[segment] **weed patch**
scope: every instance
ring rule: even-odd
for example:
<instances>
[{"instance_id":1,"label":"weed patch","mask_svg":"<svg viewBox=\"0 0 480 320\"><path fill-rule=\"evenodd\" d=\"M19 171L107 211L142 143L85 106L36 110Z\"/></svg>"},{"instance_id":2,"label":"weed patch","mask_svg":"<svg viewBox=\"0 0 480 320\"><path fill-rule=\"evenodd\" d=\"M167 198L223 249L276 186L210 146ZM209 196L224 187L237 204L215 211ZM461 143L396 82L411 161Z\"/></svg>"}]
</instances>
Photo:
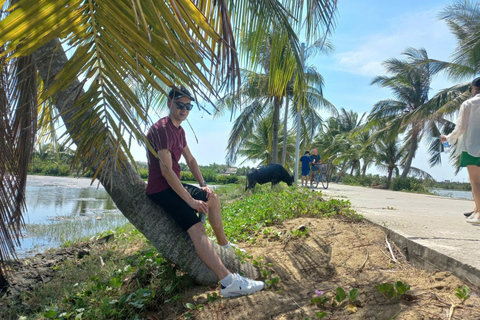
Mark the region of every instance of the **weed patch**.
<instances>
[{"instance_id":1,"label":"weed patch","mask_svg":"<svg viewBox=\"0 0 480 320\"><path fill-rule=\"evenodd\" d=\"M252 240L257 232L259 232L262 228L271 226L286 219L291 219L301 217L322 217L341 216L356 220L362 219L362 216L350 209L350 202L347 200L342 200L336 199L324 200L321 192L314 192L294 187L284 188L278 187L272 190L267 185L256 188L256 192L246 197L239 201L223 205L222 210L222 214L225 227L225 232L228 238L245 241ZM213 237L213 230L208 228L209 235Z\"/></svg>"}]
</instances>

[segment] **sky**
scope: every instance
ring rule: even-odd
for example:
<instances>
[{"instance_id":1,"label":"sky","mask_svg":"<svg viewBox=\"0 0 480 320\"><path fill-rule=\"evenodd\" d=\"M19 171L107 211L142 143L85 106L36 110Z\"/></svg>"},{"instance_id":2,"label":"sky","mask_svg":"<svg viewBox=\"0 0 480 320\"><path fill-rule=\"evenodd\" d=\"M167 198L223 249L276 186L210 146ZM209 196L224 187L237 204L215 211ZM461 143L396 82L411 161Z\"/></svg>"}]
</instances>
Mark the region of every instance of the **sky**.
<instances>
[{"instance_id":1,"label":"sky","mask_svg":"<svg viewBox=\"0 0 480 320\"><path fill-rule=\"evenodd\" d=\"M396 0L391 1L379 0L339 0L336 27L330 39L334 47L334 51L327 55L318 55L309 59L307 63L316 67L325 79L324 96L339 109L352 110L359 113L369 112L377 101L393 98L389 90L370 83L375 76L387 75L381 62L391 58L403 59L401 54L407 47L425 48L430 58L448 61L456 46L456 40L448 28L445 22L438 19L438 14L454 1L440 0ZM189 120L198 139L198 144L188 123L183 124L187 137L187 144L200 165L207 165L212 163L225 164L226 147L229 133L233 123L228 115L218 119L214 119L206 113L195 109L190 112ZM449 180L468 182L468 174L465 169L455 176L453 166L449 163L447 155L442 155L442 165L430 168L428 164L427 146L422 142L412 165L426 171L438 181ZM430 91L430 97L440 90L454 84L443 73L435 77ZM134 147L132 151L136 161L146 161L146 154L143 147ZM380 173L372 166L366 173ZM330 114L322 114L327 119ZM253 167L254 163L246 163Z\"/></svg>"}]
</instances>

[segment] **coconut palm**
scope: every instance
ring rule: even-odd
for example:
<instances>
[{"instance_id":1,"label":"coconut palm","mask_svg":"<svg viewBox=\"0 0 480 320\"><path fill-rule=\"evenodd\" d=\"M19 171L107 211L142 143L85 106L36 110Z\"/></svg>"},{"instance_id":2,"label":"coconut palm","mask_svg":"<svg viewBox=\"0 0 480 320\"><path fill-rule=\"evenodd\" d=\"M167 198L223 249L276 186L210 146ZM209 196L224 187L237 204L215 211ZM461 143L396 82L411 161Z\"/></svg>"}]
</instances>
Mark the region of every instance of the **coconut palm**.
<instances>
[{"instance_id":1,"label":"coconut palm","mask_svg":"<svg viewBox=\"0 0 480 320\"><path fill-rule=\"evenodd\" d=\"M449 120L458 110L460 106L470 95L467 89L470 84L471 79L480 73L480 56L478 53L480 49L480 6L478 2L474 1L456 1L451 5L448 6L439 14L439 18L445 21L457 39L457 46L452 55L451 62L440 61L433 59L420 59L416 62L421 65L427 64L438 70L444 70L449 77L458 83L450 88L443 89L430 99L428 104L412 113L411 118L423 119L428 118L434 120L442 133L447 134L454 130L455 124ZM428 160L432 166L441 163L440 153L442 148L438 139L430 137L430 142L429 153L432 157ZM450 157L455 158L455 153L452 152Z\"/></svg>"},{"instance_id":2,"label":"coconut palm","mask_svg":"<svg viewBox=\"0 0 480 320\"><path fill-rule=\"evenodd\" d=\"M453 4L446 7L439 15L440 19L445 20L451 31L457 39L457 46L453 53L451 62L442 62L438 61L440 67L446 68L450 77L458 80L465 79L470 79L480 72L480 4L476 1L464 1L457 0Z\"/></svg>"},{"instance_id":3,"label":"coconut palm","mask_svg":"<svg viewBox=\"0 0 480 320\"><path fill-rule=\"evenodd\" d=\"M261 120L256 122L254 128L246 138L242 142L238 149L238 155L246 159L239 164L241 165L248 161L252 161L257 163L257 165L265 165L271 162L273 155L272 141L271 137L273 132L273 123L271 114L269 115L263 116ZM287 151L285 168L288 170L293 167L294 163L293 163L295 151L294 137L291 133L287 139L287 143L284 143L283 136L279 137L279 146L287 145ZM283 130L282 125L280 127L280 134Z\"/></svg>"},{"instance_id":4,"label":"coconut palm","mask_svg":"<svg viewBox=\"0 0 480 320\"><path fill-rule=\"evenodd\" d=\"M393 176L399 176L399 171L404 167L402 164L408 153L408 149L404 145L402 148L399 138L391 139L385 136L385 137L377 139L375 142L376 150L375 163L376 167L387 172L387 187L391 187L391 181ZM411 172L416 176L425 179L434 179L428 173L420 169L411 166Z\"/></svg>"},{"instance_id":5,"label":"coconut palm","mask_svg":"<svg viewBox=\"0 0 480 320\"><path fill-rule=\"evenodd\" d=\"M423 109L427 110L435 101L429 102L429 91L432 78L440 69L435 65L427 63L419 64L419 60L428 61L428 55L425 49L408 48L402 54L406 56L405 61L394 58L385 61L383 65L392 76L378 76L372 80L372 84L376 84L390 89L396 99L383 100L376 103L369 116L369 121L374 124L387 123L384 129L377 133L388 136L392 140L399 134L403 133L405 144L409 147L401 177L406 177L409 172L412 161L418 149L421 140L425 135L429 139L430 149L439 149L439 139L440 131L436 121L439 118L412 116L421 113Z\"/></svg>"},{"instance_id":6,"label":"coconut palm","mask_svg":"<svg viewBox=\"0 0 480 320\"><path fill-rule=\"evenodd\" d=\"M298 113L298 107L302 102L304 106L300 111L302 115L301 120L301 136L306 142L312 137L317 129L322 123L322 118L318 112L321 107L335 113L335 107L327 100L323 96L322 90L324 81L320 73L312 66L304 66L302 70L306 81L305 88L299 93L297 92L300 79L294 63L294 56L285 47L282 53L274 54L269 51L270 43L276 39L273 32L266 42L261 45L266 49L260 52L259 62L263 69L262 73L251 71L243 71L244 80L240 91L240 95L234 94L225 97L218 106L219 111L216 115L221 115L227 110L235 110L240 108L239 104L245 105L236 120L230 134L227 149L227 163L237 161L239 147L242 142L251 132L253 126L261 122L267 113L272 114L273 124L272 140L269 144L272 148L272 157L269 162L278 163L278 154L280 118L280 108L286 101L283 123L283 127L287 128L290 113L295 119ZM271 90L271 74L280 72L282 76L279 84L284 90ZM306 58L314 53L331 47L331 44L324 45L318 42L308 48ZM273 56L276 63L282 60L282 68L278 67L274 68L271 62ZM285 165L286 148L285 144L282 153L282 165ZM283 139L285 140L289 130L285 129ZM291 105L290 100L294 101Z\"/></svg>"},{"instance_id":7,"label":"coconut palm","mask_svg":"<svg viewBox=\"0 0 480 320\"><path fill-rule=\"evenodd\" d=\"M478 2L474 1L461 1L459 0L448 6L438 15L440 19L445 21L457 39L457 46L452 55L451 62L429 59L420 58L415 62L420 65L427 65L436 70L444 70L449 77L458 83L450 88L443 89L434 96L421 108L419 108L405 117L415 121L424 121L421 119L429 119L435 122L437 126L431 126L426 130L432 132L428 135L429 151L430 157L429 162L431 166L442 163L440 155L442 148L437 135L440 132L446 134L450 133L455 127L454 123L449 120L458 110L460 106L470 95L467 89L470 83L471 79L480 73L480 55L478 54L480 46L480 6ZM451 158L455 158L455 153L451 153ZM436 129L441 129L438 133Z\"/></svg>"},{"instance_id":8,"label":"coconut palm","mask_svg":"<svg viewBox=\"0 0 480 320\"><path fill-rule=\"evenodd\" d=\"M376 148L377 150L375 160L376 167L387 172L387 188L390 188L392 178L394 173L397 176L399 176L399 167L401 166L401 162L406 154L407 149L401 147L400 142L398 138L393 139L386 138L376 140Z\"/></svg>"},{"instance_id":9,"label":"coconut palm","mask_svg":"<svg viewBox=\"0 0 480 320\"><path fill-rule=\"evenodd\" d=\"M347 111L342 107L337 117L330 117L326 122L321 133L314 139L313 146L317 148L323 159L330 162L333 166L333 171L336 171L338 166L339 172L337 179L337 183L350 167L352 174L355 169L359 173L361 168L362 152L365 147L364 141L360 140L364 137L357 133L362 127L364 121L365 113L360 115L353 111Z\"/></svg>"},{"instance_id":10,"label":"coconut palm","mask_svg":"<svg viewBox=\"0 0 480 320\"><path fill-rule=\"evenodd\" d=\"M266 85L265 77L261 78L258 74L255 74L252 81L245 80L245 84L241 87L242 101L246 105L235 120L230 133L227 148L227 163L234 163L237 159L239 155L238 151L243 142L250 134L255 126L262 122L267 114L272 115L272 121L275 122L275 117L271 112L277 109L274 99L267 94L262 90ZM317 128L322 124L323 120L318 111L318 106L326 105L331 106L323 97L321 91L314 86L308 85L305 94L307 98L301 119L301 137L308 139L313 136ZM277 126L273 126L271 136L272 140L267 144L272 146L272 150L276 149L277 157L282 154L278 150L279 142L274 143L273 135L276 133L278 138L279 129L275 130ZM295 118L298 112L294 104L290 104L290 114ZM237 103L227 99L225 101L227 106L231 103ZM307 78L315 74L306 73ZM269 162L275 162L273 155ZM249 79L250 74L248 72L245 79ZM288 112L284 115L288 117Z\"/></svg>"},{"instance_id":11,"label":"coconut palm","mask_svg":"<svg viewBox=\"0 0 480 320\"><path fill-rule=\"evenodd\" d=\"M336 1L245 1L228 3L224 1L156 0L135 2L124 0L79 0L51 1L21 0L13 3L2 1L2 19L0 23L0 106L2 114L0 118L0 190L1 206L0 257L2 261L16 254L13 249L23 224L22 216L27 167L31 159L35 141L37 118L37 105L55 107L67 131L68 142L76 144L76 164L86 169L92 169L120 210L165 256L178 264L199 283L213 283L217 280L211 271L199 260L188 237L154 205L145 197L145 184L130 165L133 159L123 134L144 143L144 131L149 122L148 113L154 106L139 99L140 84L147 84L164 95L168 86L183 84L194 90L198 98L208 100L210 92L215 96L220 88L234 89L240 78L233 26L243 26L240 31L267 30L274 24L276 28L285 30L289 42L298 56L298 41L292 29L305 23L310 28L307 36L316 38L330 29L332 17L336 9ZM239 270L239 263L229 253L221 252L222 259L230 270ZM235 10L234 20L230 21L229 10ZM71 52L68 59L64 47Z\"/></svg>"}]
</instances>

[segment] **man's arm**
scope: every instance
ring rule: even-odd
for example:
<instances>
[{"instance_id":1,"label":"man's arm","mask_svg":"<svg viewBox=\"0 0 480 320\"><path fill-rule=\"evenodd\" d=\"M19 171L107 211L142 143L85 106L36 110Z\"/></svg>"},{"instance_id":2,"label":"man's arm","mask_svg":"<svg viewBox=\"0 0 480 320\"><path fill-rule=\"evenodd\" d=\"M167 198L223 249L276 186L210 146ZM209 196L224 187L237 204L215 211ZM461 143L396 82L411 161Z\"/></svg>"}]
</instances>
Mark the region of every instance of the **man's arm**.
<instances>
[{"instance_id":1,"label":"man's arm","mask_svg":"<svg viewBox=\"0 0 480 320\"><path fill-rule=\"evenodd\" d=\"M187 145L183 150L183 152L182 153L189 168L191 172L202 188L206 185L203 185L204 179L195 158L194 158L189 149Z\"/></svg>"},{"instance_id":2,"label":"man's arm","mask_svg":"<svg viewBox=\"0 0 480 320\"><path fill-rule=\"evenodd\" d=\"M183 186L177 175L175 173L172 168L172 159L171 152L167 149L162 149L158 151L161 172L162 174L171 188L192 208L198 211L208 212L208 205L204 202L199 200L195 200Z\"/></svg>"}]
</instances>

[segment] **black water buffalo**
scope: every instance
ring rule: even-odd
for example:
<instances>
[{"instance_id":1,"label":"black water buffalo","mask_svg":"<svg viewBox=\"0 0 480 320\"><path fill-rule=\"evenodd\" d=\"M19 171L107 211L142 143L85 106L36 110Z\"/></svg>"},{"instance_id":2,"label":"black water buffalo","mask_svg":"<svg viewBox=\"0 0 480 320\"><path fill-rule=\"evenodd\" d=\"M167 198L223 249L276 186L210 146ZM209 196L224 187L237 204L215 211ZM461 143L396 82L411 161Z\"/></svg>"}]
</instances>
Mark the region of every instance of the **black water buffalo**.
<instances>
[{"instance_id":1,"label":"black water buffalo","mask_svg":"<svg viewBox=\"0 0 480 320\"><path fill-rule=\"evenodd\" d=\"M282 181L288 184L289 186L293 184L294 178L292 175L290 175L284 167L278 164L269 164L255 169L251 169L247 174L247 181L246 190L253 188L257 183L262 184L269 182L273 183L272 184L272 188L276 184Z\"/></svg>"}]
</instances>

